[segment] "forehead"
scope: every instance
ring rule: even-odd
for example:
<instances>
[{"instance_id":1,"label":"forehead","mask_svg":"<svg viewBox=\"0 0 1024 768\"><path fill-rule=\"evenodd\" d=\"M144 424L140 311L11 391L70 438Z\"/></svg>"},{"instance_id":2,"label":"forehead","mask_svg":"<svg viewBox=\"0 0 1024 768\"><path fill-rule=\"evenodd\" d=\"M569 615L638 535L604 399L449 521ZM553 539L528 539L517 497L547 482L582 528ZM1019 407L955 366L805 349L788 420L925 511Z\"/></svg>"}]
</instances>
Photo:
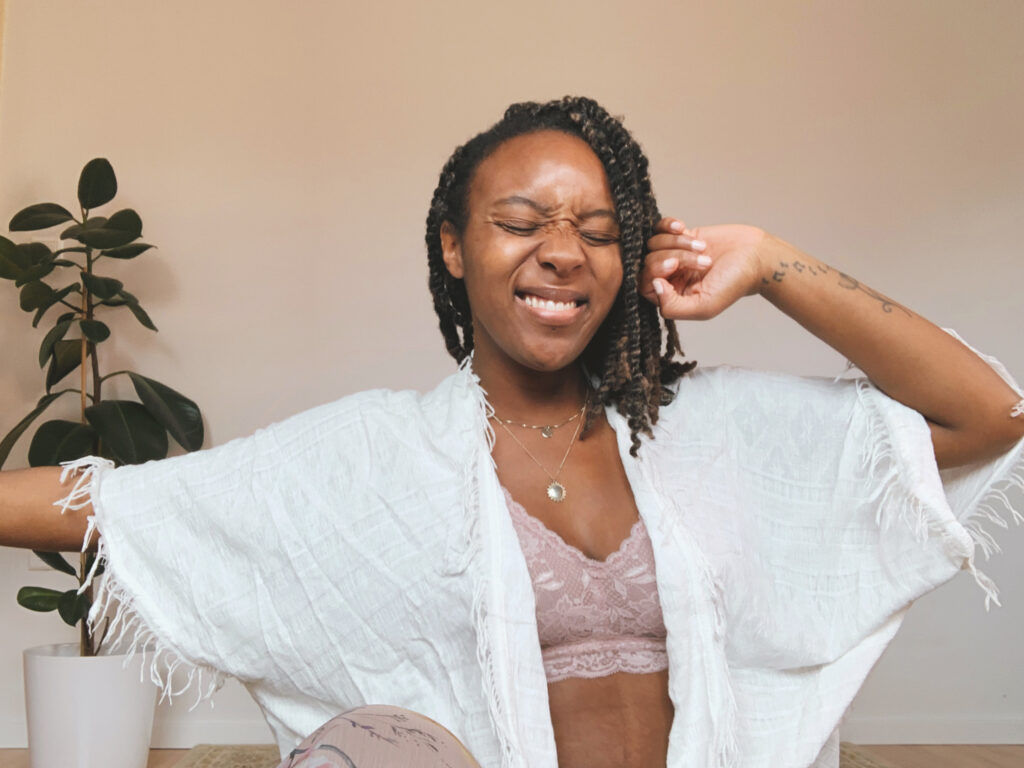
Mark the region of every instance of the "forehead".
<instances>
[{"instance_id":1,"label":"forehead","mask_svg":"<svg viewBox=\"0 0 1024 768\"><path fill-rule=\"evenodd\" d=\"M610 188L602 163L593 151L582 139L559 131L546 130L515 137L504 142L479 165L470 187L470 209L491 205L510 197L525 197L550 208L613 208Z\"/></svg>"}]
</instances>

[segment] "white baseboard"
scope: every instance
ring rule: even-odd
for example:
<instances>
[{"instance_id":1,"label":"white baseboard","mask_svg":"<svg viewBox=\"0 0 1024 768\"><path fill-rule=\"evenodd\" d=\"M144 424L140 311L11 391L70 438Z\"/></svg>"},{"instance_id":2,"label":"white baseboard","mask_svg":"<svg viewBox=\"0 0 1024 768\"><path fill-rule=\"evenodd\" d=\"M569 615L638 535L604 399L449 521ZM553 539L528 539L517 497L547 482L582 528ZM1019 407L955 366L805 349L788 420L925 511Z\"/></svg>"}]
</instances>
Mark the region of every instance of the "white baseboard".
<instances>
[{"instance_id":1,"label":"white baseboard","mask_svg":"<svg viewBox=\"0 0 1024 768\"><path fill-rule=\"evenodd\" d=\"M151 743L152 748L189 748L199 743L216 744L271 744L275 742L271 732L265 721L258 719L243 720L237 719L227 719L223 720L207 719L196 722L165 719L155 721Z\"/></svg>"},{"instance_id":2,"label":"white baseboard","mask_svg":"<svg viewBox=\"0 0 1024 768\"><path fill-rule=\"evenodd\" d=\"M840 727L840 740L859 744L1024 744L1024 714L1016 716L946 718L884 717L860 717L850 716Z\"/></svg>"}]
</instances>

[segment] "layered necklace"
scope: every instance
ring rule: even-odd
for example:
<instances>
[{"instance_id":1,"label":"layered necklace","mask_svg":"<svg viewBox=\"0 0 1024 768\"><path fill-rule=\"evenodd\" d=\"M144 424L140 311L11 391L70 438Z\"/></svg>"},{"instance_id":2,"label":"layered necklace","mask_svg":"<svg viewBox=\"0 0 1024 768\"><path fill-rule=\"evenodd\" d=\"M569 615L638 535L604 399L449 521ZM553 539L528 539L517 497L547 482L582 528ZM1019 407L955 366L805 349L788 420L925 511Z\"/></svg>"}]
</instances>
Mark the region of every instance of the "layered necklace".
<instances>
[{"instance_id":1,"label":"layered necklace","mask_svg":"<svg viewBox=\"0 0 1024 768\"><path fill-rule=\"evenodd\" d=\"M560 503L567 497L567 489L558 479L571 451L575 444L585 421L585 415L589 402L589 395L579 410L571 416L560 423L552 424L533 425L509 419L502 419L495 414L491 417L501 426L526 454L551 480L546 489L546 496L553 502ZM552 473L546 468L511 430L509 425L527 429L540 430L543 438L550 438L557 429L574 421L578 423L563 457L556 471Z\"/></svg>"}]
</instances>

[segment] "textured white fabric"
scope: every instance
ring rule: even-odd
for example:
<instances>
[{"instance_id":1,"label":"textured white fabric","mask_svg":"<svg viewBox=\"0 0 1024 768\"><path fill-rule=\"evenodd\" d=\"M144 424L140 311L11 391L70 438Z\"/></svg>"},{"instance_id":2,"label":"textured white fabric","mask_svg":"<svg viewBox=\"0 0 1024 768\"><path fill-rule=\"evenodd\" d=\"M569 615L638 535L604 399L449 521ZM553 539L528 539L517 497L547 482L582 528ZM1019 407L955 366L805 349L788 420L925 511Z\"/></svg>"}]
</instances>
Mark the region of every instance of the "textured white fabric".
<instances>
[{"instance_id":1,"label":"textured white fabric","mask_svg":"<svg viewBox=\"0 0 1024 768\"><path fill-rule=\"evenodd\" d=\"M341 709L384 702L416 710L448 726L487 768L556 768L556 759L530 579L490 456L486 399L466 365L429 394L372 390L317 408L212 450L116 471L92 466L74 497L90 492L108 566L100 584L100 597L124 600L118 618L128 637L157 649L153 671L165 682L167 665L192 669L199 696L216 687L224 674L240 678L260 705L283 751ZM629 456L629 430L620 414L608 412L641 516L650 533L668 642L670 694L676 709L667 758L670 768L835 766L834 730L862 681L896 631L910 602L969 566L990 596L995 586L973 568L974 540L985 541L979 518L998 519L1010 485L1024 486L1020 444L999 459L949 474L944 494L924 419L861 381L829 381L717 368L687 376L635 460Z\"/></svg>"}]
</instances>

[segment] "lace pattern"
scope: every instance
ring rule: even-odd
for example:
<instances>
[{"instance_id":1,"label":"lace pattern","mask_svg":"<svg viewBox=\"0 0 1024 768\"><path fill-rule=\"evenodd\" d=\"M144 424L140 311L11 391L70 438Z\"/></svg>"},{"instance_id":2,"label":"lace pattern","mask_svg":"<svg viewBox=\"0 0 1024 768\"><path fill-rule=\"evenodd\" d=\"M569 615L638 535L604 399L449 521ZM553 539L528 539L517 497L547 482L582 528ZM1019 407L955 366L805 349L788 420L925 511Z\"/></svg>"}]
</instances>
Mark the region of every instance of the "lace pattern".
<instances>
[{"instance_id":1,"label":"lace pattern","mask_svg":"<svg viewBox=\"0 0 1024 768\"><path fill-rule=\"evenodd\" d=\"M652 547L643 520L638 520L618 549L602 561L589 558L535 518L513 499L506 488L506 501L527 562L534 588L539 638L548 683L572 677L600 677L619 672L642 674L666 669L668 664L665 646L666 632L657 590Z\"/></svg>"}]
</instances>

